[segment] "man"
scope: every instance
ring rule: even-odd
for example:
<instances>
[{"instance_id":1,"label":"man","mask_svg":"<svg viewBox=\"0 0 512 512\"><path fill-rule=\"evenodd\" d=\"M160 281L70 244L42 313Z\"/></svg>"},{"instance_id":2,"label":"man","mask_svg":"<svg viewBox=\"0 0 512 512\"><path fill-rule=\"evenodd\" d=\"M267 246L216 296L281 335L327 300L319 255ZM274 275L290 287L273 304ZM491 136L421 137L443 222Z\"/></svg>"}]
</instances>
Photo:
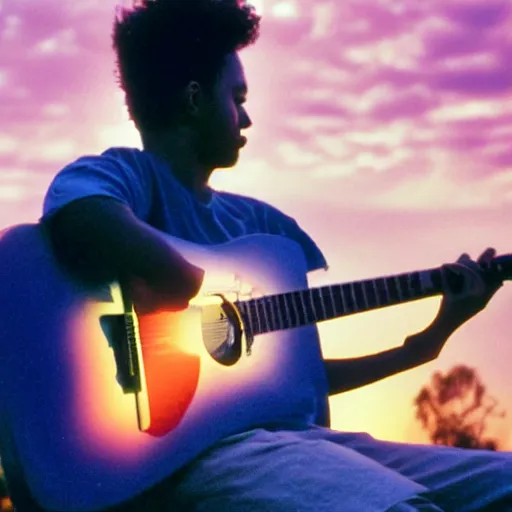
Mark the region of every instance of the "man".
<instances>
[{"instance_id":1,"label":"man","mask_svg":"<svg viewBox=\"0 0 512 512\"><path fill-rule=\"evenodd\" d=\"M142 137L144 149L112 148L99 156L83 157L59 172L45 198L43 221L49 228L57 254L76 269L99 280L118 279L131 291L138 312L185 307L200 289L204 273L167 245L159 233L163 232L201 244L217 244L249 234L266 233L293 239L302 247L309 271L327 266L317 245L292 218L257 200L212 190L207 183L214 169L233 167L246 140L240 133L252 125L244 106L248 88L238 52L257 40L260 19L243 0L142 0L134 10L120 10L113 34L118 61L120 83L125 92L129 111ZM408 338L402 347L356 360L322 361L317 335L311 336L308 360L296 361L305 371L293 395L281 398L293 414L284 419L276 407L261 411L261 420L205 449L204 453L154 489L121 506L123 510L264 511L313 511L512 510L512 456L508 454L381 442L365 434L338 433L328 428L327 396L363 385L435 359L452 332L484 308L501 284L488 282L483 269L496 253L490 248L475 263L465 254L456 263L479 284L462 298L444 297L437 319L424 331ZM282 368L283 375L292 369Z\"/></svg>"}]
</instances>

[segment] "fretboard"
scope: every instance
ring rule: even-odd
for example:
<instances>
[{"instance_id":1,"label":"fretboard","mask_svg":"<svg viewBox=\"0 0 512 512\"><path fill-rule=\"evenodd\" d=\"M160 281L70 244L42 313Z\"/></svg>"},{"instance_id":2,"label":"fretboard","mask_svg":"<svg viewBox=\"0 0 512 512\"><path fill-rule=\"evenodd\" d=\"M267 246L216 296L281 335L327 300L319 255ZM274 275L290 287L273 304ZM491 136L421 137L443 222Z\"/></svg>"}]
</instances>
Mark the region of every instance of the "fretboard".
<instances>
[{"instance_id":1,"label":"fretboard","mask_svg":"<svg viewBox=\"0 0 512 512\"><path fill-rule=\"evenodd\" d=\"M444 286L440 268L429 270L336 285L332 285L268 296L235 303L241 313L247 328L254 335L303 326L357 313L400 304L430 297L443 293L445 286L456 294L464 285L464 279L454 273L450 273Z\"/></svg>"}]
</instances>

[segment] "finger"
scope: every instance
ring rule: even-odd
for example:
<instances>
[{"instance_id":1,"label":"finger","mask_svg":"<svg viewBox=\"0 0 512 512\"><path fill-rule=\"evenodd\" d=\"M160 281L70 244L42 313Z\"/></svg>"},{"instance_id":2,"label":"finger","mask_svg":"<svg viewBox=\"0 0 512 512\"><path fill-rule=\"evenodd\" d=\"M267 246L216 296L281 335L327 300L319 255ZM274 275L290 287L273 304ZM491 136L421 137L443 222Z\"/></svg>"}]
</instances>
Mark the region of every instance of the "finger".
<instances>
[{"instance_id":1,"label":"finger","mask_svg":"<svg viewBox=\"0 0 512 512\"><path fill-rule=\"evenodd\" d=\"M464 268L468 269L473 275L476 274L480 275L482 268L479 264L473 260L472 259L467 253L463 253L459 258L456 263ZM468 275L466 272L466 276Z\"/></svg>"},{"instance_id":2,"label":"finger","mask_svg":"<svg viewBox=\"0 0 512 512\"><path fill-rule=\"evenodd\" d=\"M466 253L464 253L458 258L457 262L466 262L471 261L471 260L470 256Z\"/></svg>"},{"instance_id":3,"label":"finger","mask_svg":"<svg viewBox=\"0 0 512 512\"><path fill-rule=\"evenodd\" d=\"M454 264L448 264L443 266L444 271L443 276L447 291L447 295L452 295L456 298L463 298L468 296L479 295L485 292L485 285L481 277L481 270L476 264L470 260L469 263L465 261L463 262L460 261ZM448 283L453 274L454 274L460 278L463 278L462 287L453 293Z\"/></svg>"},{"instance_id":4,"label":"finger","mask_svg":"<svg viewBox=\"0 0 512 512\"><path fill-rule=\"evenodd\" d=\"M493 259L496 255L496 250L493 248L487 248L481 255L478 259L478 263L486 265L492 262Z\"/></svg>"},{"instance_id":5,"label":"finger","mask_svg":"<svg viewBox=\"0 0 512 512\"><path fill-rule=\"evenodd\" d=\"M479 262L474 261L467 253L465 253L461 255L457 261L457 263L462 265L470 269L474 272L480 272L482 269Z\"/></svg>"}]
</instances>

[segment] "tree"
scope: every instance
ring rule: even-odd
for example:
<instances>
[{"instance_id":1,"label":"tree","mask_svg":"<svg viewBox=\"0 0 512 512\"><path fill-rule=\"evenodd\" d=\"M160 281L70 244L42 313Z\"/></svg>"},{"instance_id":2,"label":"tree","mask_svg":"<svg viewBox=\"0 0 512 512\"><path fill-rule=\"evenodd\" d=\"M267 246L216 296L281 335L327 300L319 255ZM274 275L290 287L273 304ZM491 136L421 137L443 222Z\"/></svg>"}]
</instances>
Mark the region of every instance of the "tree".
<instances>
[{"instance_id":1,"label":"tree","mask_svg":"<svg viewBox=\"0 0 512 512\"><path fill-rule=\"evenodd\" d=\"M487 420L491 417L505 417L505 411L496 412L498 404L497 400L489 395L476 370L464 365L459 365L454 367L444 375L439 372L434 372L430 384L425 385L420 391L414 401L416 408L416 416L428 433L432 443L462 448L485 449L494 451L499 449L499 444L497 440L486 437Z\"/></svg>"}]
</instances>

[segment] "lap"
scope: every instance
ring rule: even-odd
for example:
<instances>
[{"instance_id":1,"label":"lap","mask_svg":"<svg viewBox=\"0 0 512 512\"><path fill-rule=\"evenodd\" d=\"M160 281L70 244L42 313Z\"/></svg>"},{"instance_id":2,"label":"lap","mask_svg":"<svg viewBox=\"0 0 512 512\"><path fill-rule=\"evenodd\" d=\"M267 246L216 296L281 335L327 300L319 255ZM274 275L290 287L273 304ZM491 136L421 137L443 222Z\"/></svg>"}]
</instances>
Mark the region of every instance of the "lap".
<instances>
[{"instance_id":1,"label":"lap","mask_svg":"<svg viewBox=\"0 0 512 512\"><path fill-rule=\"evenodd\" d=\"M383 466L351 449L321 438L306 439L301 431L270 431L263 429L256 429L246 433L228 438L184 470L174 485L172 500L180 504L180 509L187 510L215 512L226 511L248 512L264 510L271 512L327 511L340 510L348 512L382 512L399 502L424 491L424 487Z\"/></svg>"},{"instance_id":2,"label":"lap","mask_svg":"<svg viewBox=\"0 0 512 512\"><path fill-rule=\"evenodd\" d=\"M456 449L439 446L404 444L376 440L367 434L343 433L317 427L305 429L259 429L227 438L167 482L160 494L159 503L171 503L175 506L160 509L202 512L230 511L247 512L263 510L270 512L317 512L341 510L345 512L382 512L418 496L429 497L443 509L463 511L485 510L493 503L501 503L507 497L512 500L512 456L508 453ZM512 510L512 502L510 508L492 508L492 510Z\"/></svg>"},{"instance_id":3,"label":"lap","mask_svg":"<svg viewBox=\"0 0 512 512\"><path fill-rule=\"evenodd\" d=\"M512 453L482 450L462 449L436 445L398 443L378 440L365 433L345 433L319 428L305 430L303 435L308 438L320 437L341 445L375 461L380 464L427 488L429 497L440 502L448 509L465 510L481 510L508 497L512 501Z\"/></svg>"}]
</instances>

